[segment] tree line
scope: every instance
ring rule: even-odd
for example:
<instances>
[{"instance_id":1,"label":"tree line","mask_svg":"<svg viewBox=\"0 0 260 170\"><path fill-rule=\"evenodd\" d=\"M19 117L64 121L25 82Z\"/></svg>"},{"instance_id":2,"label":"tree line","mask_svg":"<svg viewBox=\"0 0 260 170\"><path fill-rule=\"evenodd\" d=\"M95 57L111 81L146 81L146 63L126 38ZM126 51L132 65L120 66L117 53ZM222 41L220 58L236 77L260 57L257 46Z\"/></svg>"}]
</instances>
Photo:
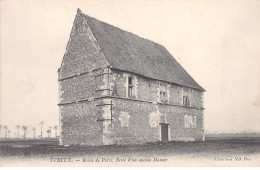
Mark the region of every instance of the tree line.
<instances>
[{"instance_id":1,"label":"tree line","mask_svg":"<svg viewBox=\"0 0 260 170\"><path fill-rule=\"evenodd\" d=\"M17 138L21 138L26 139L27 137L28 130L28 126L24 125L23 126L19 125L16 125L16 132L17 132L15 137ZM4 137L5 139L10 138L10 135L11 131L8 127L7 125L0 125L0 135L2 134L2 130L4 130ZM56 126L50 126L46 132L47 132L48 136L48 138L51 138L52 130L55 132L55 138L58 138L58 132L57 134L58 129L58 125L54 125ZM38 124L40 124L40 134L38 136L39 138L43 138L43 127L45 123L42 121ZM37 139L36 134L36 127L32 127L33 135L34 140L36 137ZM22 129L22 134L20 134L20 132Z\"/></svg>"}]
</instances>

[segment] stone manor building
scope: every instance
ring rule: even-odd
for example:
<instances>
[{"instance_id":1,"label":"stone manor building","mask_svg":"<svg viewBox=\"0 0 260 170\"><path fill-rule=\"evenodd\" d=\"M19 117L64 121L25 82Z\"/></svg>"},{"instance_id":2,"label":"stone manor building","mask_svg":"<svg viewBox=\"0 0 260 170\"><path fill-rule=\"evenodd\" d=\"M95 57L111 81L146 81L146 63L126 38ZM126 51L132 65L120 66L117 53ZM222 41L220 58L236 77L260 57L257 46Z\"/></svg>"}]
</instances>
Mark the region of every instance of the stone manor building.
<instances>
[{"instance_id":1,"label":"stone manor building","mask_svg":"<svg viewBox=\"0 0 260 170\"><path fill-rule=\"evenodd\" d=\"M187 141L204 140L204 131L203 122L204 118L203 97L204 90L184 69L168 51L161 45L110 25L84 14L78 9L63 59L58 72L59 91L60 135L60 141L62 145L99 145L122 144L136 144L148 142L166 141Z\"/></svg>"}]
</instances>

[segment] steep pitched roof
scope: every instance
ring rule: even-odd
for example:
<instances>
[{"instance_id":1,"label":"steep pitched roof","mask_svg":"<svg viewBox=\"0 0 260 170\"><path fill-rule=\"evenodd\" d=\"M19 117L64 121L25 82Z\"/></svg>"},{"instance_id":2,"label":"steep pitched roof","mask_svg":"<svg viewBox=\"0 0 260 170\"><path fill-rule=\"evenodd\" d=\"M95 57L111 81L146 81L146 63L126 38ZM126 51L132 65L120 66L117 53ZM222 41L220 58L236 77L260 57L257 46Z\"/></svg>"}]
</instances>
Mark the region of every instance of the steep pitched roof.
<instances>
[{"instance_id":1,"label":"steep pitched roof","mask_svg":"<svg viewBox=\"0 0 260 170\"><path fill-rule=\"evenodd\" d=\"M167 50L163 46L156 43L120 29L84 14L82 14L86 19L89 26L92 32L104 54L108 62L112 67L120 70L134 73L155 79L173 83L197 89L204 91L204 90L185 70ZM80 9L77 11L81 13Z\"/></svg>"}]
</instances>

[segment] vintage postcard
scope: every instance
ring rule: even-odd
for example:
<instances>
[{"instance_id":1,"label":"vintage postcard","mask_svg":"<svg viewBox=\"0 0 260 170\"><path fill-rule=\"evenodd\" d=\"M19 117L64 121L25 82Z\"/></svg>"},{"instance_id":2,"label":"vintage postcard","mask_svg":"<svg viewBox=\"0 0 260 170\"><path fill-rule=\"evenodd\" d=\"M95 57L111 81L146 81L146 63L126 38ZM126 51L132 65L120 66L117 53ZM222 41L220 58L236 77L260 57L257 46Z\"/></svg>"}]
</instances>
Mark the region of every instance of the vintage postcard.
<instances>
[{"instance_id":1,"label":"vintage postcard","mask_svg":"<svg viewBox=\"0 0 260 170\"><path fill-rule=\"evenodd\" d=\"M0 166L139 166L186 167L242 166L247 167L260 166L260 1L230 0L213 1L209 0L162 0L124 1L114 0L110 1L78 0L74 1L54 0L1 0L0 20L1 60Z\"/></svg>"}]
</instances>

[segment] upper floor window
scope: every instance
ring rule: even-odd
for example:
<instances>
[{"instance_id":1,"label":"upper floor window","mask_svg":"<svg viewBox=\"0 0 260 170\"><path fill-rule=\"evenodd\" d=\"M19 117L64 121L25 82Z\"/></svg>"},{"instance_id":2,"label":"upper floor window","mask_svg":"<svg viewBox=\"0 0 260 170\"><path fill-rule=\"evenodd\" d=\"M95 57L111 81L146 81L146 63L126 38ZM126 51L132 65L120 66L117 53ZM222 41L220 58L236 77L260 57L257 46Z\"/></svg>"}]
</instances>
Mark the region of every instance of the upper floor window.
<instances>
[{"instance_id":1,"label":"upper floor window","mask_svg":"<svg viewBox=\"0 0 260 170\"><path fill-rule=\"evenodd\" d=\"M183 105L186 106L190 106L189 96L183 96Z\"/></svg>"},{"instance_id":2,"label":"upper floor window","mask_svg":"<svg viewBox=\"0 0 260 170\"><path fill-rule=\"evenodd\" d=\"M166 86L160 85L160 102L162 102L163 103L168 101L167 93L167 89Z\"/></svg>"},{"instance_id":3,"label":"upper floor window","mask_svg":"<svg viewBox=\"0 0 260 170\"><path fill-rule=\"evenodd\" d=\"M128 77L128 97L133 97L133 78L132 77Z\"/></svg>"},{"instance_id":4,"label":"upper floor window","mask_svg":"<svg viewBox=\"0 0 260 170\"><path fill-rule=\"evenodd\" d=\"M137 98L137 87L138 89L137 77L133 75L132 75L127 74L123 76L126 77L125 88L125 96L131 98Z\"/></svg>"},{"instance_id":5,"label":"upper floor window","mask_svg":"<svg viewBox=\"0 0 260 170\"><path fill-rule=\"evenodd\" d=\"M167 97L166 92L162 92L161 90L160 95L160 102L167 102Z\"/></svg>"}]
</instances>

